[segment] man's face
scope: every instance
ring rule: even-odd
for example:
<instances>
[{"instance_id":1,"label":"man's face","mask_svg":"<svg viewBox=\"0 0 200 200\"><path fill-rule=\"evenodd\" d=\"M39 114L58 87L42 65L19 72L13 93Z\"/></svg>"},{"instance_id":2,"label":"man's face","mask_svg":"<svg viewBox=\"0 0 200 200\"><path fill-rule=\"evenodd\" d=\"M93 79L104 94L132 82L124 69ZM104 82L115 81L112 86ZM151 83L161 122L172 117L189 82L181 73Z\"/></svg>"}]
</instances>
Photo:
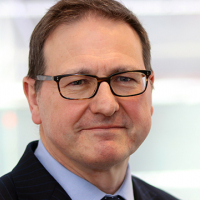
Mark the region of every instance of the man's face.
<instances>
[{"instance_id":1,"label":"man's face","mask_svg":"<svg viewBox=\"0 0 200 200\"><path fill-rule=\"evenodd\" d=\"M61 97L58 91L56 82L52 81L44 81L36 100L38 107L32 110L32 116L34 122L41 125L40 130L41 138L48 151L60 162L67 167L79 166L94 169L104 169L128 160L129 156L137 149L147 136L149 132L151 124L151 116L153 112L151 98L151 86L149 83L146 92L138 96L128 97L118 97L113 95L110 90L108 83L102 82L95 97L84 100L68 100ZM47 67L45 74L51 76L74 73L85 73L102 77L108 76L118 71L135 70L144 70L145 68L143 61L141 44L138 35L126 23L113 21L95 17L90 17L69 25L61 25L50 35L45 44L44 49L44 53Z\"/></svg>"}]
</instances>

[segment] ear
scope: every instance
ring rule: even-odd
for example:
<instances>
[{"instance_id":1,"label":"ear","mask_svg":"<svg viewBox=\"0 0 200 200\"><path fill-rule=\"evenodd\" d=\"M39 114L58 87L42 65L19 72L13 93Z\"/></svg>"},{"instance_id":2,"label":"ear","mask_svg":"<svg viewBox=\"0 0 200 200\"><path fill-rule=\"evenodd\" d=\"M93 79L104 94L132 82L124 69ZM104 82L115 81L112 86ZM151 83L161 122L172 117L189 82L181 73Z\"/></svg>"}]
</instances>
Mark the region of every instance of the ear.
<instances>
[{"instance_id":1,"label":"ear","mask_svg":"<svg viewBox=\"0 0 200 200\"><path fill-rule=\"evenodd\" d=\"M24 77L23 82L23 86L24 92L28 101L30 110L32 115L32 119L35 124L41 124L40 111L39 113L38 99L37 95L35 91L34 84L35 84L35 80L31 78L27 77Z\"/></svg>"},{"instance_id":2,"label":"ear","mask_svg":"<svg viewBox=\"0 0 200 200\"><path fill-rule=\"evenodd\" d=\"M151 74L149 78L151 84L153 87L154 81L154 73L155 72L151 71Z\"/></svg>"}]
</instances>

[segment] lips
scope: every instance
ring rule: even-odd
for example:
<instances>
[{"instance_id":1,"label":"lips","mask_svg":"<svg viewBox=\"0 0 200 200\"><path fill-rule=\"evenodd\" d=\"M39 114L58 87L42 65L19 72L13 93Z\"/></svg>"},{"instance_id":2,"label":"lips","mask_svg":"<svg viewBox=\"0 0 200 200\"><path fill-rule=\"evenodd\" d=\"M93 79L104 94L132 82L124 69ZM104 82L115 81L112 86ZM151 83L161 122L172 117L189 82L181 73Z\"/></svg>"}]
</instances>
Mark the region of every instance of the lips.
<instances>
[{"instance_id":1,"label":"lips","mask_svg":"<svg viewBox=\"0 0 200 200\"><path fill-rule=\"evenodd\" d=\"M106 125L107 126L96 126L92 127L84 128L84 130L99 130L97 129L101 130L105 130L104 129L106 130L113 129L121 129L126 127L122 126L112 126L114 125L110 126Z\"/></svg>"},{"instance_id":2,"label":"lips","mask_svg":"<svg viewBox=\"0 0 200 200\"><path fill-rule=\"evenodd\" d=\"M112 140L116 139L116 137L118 138L120 134L122 136L125 130L125 127L121 126L92 126L90 127L89 127L81 129L79 133L82 134L87 135L94 136L100 139L101 140Z\"/></svg>"}]
</instances>

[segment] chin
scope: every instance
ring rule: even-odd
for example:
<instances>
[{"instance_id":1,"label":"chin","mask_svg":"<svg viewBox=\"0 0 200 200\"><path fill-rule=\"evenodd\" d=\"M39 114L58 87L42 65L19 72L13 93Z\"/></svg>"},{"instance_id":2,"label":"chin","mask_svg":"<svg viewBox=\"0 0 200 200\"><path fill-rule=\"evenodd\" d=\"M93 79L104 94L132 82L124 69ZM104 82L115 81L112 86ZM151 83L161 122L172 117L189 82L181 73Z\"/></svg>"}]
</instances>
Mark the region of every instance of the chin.
<instances>
[{"instance_id":1,"label":"chin","mask_svg":"<svg viewBox=\"0 0 200 200\"><path fill-rule=\"evenodd\" d=\"M130 155L128 154L130 153L124 153L120 152L120 154L115 151L104 151L100 155L98 151L98 156L97 154L92 158L89 159L87 163L90 168L91 168L92 166L93 170L97 170L102 171L108 170L113 167L124 163Z\"/></svg>"}]
</instances>

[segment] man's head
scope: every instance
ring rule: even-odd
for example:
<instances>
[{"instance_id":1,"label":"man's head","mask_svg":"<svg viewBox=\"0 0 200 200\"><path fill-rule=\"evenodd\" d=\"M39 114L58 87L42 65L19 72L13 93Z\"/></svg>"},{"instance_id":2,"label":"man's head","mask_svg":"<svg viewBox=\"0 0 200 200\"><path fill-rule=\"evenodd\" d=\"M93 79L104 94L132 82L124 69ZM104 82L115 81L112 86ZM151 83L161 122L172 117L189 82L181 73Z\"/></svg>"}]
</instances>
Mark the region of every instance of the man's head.
<instances>
[{"instance_id":1,"label":"man's head","mask_svg":"<svg viewBox=\"0 0 200 200\"><path fill-rule=\"evenodd\" d=\"M70 0L68 1L62 1L52 8L39 24L33 34L30 49L30 66L29 77L24 77L24 90L27 97L32 115L33 122L40 125L40 136L46 148L54 158L66 167L75 173L81 176L83 171L91 172L91 170L107 170L114 166L122 165L126 166L130 155L137 149L144 140L148 134L151 126L151 116L153 112L151 97L151 84L148 83L146 91L142 95L127 97L120 97L113 95L108 82L101 82L97 93L92 99L76 100L71 100L65 99L60 95L55 81L44 81L39 91L35 91L34 87L36 75L44 74L51 76L66 74L84 74L95 75L99 77L107 77L117 72L150 69L150 47L146 33L138 21L129 11L119 4L111 0ZM79 81L71 82L66 86L72 88L72 91L80 90L81 84L87 82L84 78ZM124 87L129 82L135 81L128 77L120 76L115 81ZM70 11L74 13L77 8L77 18ZM153 83L153 72L149 78ZM52 26L51 19L56 18ZM44 67L40 69L39 63ZM69 16L64 20L64 15ZM55 9L58 7L63 9ZM51 31L48 27L52 27ZM37 53L32 53L37 50ZM44 27L43 23L47 25Z\"/></svg>"},{"instance_id":2,"label":"man's head","mask_svg":"<svg viewBox=\"0 0 200 200\"><path fill-rule=\"evenodd\" d=\"M29 68L28 77L35 79L38 74L44 75L45 71L46 65L43 49L45 42L48 37L59 25L64 24L70 24L80 20L90 14L96 15L117 21L123 21L130 25L138 34L142 45L142 50L144 63L147 70L152 70L150 61L151 57L150 52L150 45L148 37L146 32L137 18L133 13L123 6L118 2L114 0L62 0L52 7L48 11L35 28L32 35L30 43L29 62ZM36 90L38 90L41 82L36 81Z\"/></svg>"}]
</instances>

